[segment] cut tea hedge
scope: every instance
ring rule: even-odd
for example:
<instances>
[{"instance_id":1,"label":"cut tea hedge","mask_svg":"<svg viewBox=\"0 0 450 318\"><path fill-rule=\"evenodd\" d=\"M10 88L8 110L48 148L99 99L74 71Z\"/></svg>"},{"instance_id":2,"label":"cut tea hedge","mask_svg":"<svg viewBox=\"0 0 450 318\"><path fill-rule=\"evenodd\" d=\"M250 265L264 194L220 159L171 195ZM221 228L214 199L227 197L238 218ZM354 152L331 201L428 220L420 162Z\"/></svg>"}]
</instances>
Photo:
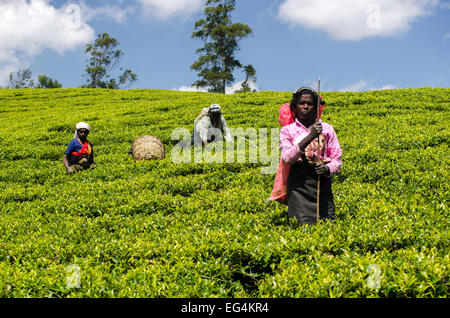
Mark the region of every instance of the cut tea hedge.
<instances>
[{"instance_id":1,"label":"cut tea hedge","mask_svg":"<svg viewBox=\"0 0 450 318\"><path fill-rule=\"evenodd\" d=\"M0 90L0 221L0 297L447 297L449 290L449 191L450 89L420 88L357 93L325 92L326 107L322 119L334 126L343 150L343 166L333 185L337 217L336 223L303 227L286 219L286 207L267 200L272 189L275 174L261 174L262 163L249 162L205 163L173 163L170 153L178 141L171 138L174 128L192 129L193 121L203 108L213 103L220 103L229 128L278 128L278 111L280 105L290 100L291 93L265 92L228 95L158 90L102 90L98 89ZM89 138L94 144L96 169L72 175L66 174L61 160L78 121L87 121L93 128ZM166 146L166 159L159 161L135 162L127 153L133 140L142 135L158 136Z\"/></svg>"}]
</instances>

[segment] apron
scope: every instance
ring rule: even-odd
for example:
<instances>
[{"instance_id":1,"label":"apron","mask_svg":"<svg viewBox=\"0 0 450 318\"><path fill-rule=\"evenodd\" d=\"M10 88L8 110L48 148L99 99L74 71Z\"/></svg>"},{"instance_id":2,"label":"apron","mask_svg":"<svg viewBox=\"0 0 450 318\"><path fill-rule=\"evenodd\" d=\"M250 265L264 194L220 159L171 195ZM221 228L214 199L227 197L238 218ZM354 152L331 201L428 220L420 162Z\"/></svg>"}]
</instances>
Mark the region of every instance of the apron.
<instances>
[{"instance_id":1,"label":"apron","mask_svg":"<svg viewBox=\"0 0 450 318\"><path fill-rule=\"evenodd\" d=\"M288 213L289 217L295 217L300 224L313 224L317 223L317 188L318 176L315 172L315 165L311 164L303 157L303 159L290 167L287 183L287 197ZM321 185L319 203L319 219L324 219L335 220L335 208L331 186L331 179L321 175Z\"/></svg>"}]
</instances>

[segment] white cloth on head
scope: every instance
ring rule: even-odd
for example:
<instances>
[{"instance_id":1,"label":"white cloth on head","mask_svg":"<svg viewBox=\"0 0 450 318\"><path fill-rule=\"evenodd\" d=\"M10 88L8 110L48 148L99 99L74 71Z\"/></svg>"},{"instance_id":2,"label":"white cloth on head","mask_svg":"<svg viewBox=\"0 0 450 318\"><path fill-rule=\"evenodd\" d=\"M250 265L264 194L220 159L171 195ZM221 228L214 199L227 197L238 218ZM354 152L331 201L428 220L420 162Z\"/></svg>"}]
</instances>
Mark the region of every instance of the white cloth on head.
<instances>
[{"instance_id":1,"label":"white cloth on head","mask_svg":"<svg viewBox=\"0 0 450 318\"><path fill-rule=\"evenodd\" d=\"M82 129L86 129L86 130L90 131L90 125L88 123L82 122L80 122L76 124L76 129L74 134L74 138L75 140L78 136L78 130Z\"/></svg>"},{"instance_id":2,"label":"white cloth on head","mask_svg":"<svg viewBox=\"0 0 450 318\"><path fill-rule=\"evenodd\" d=\"M209 112L221 112L221 108L219 104L212 104L209 108Z\"/></svg>"},{"instance_id":3,"label":"white cloth on head","mask_svg":"<svg viewBox=\"0 0 450 318\"><path fill-rule=\"evenodd\" d=\"M217 128L213 127L212 121L209 116L205 116L195 123L194 130L194 145L202 145L203 142L207 142L212 136L215 136L216 142L222 138L227 141L231 141L232 137L228 128L225 118L220 114L218 126Z\"/></svg>"}]
</instances>

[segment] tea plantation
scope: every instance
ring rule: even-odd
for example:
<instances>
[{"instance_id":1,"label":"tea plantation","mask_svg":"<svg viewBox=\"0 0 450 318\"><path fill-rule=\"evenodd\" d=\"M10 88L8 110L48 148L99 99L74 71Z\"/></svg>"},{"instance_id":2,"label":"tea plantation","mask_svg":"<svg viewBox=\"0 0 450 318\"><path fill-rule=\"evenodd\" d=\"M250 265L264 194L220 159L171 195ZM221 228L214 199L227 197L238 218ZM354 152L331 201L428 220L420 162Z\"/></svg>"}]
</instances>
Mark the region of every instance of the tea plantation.
<instances>
[{"instance_id":1,"label":"tea plantation","mask_svg":"<svg viewBox=\"0 0 450 318\"><path fill-rule=\"evenodd\" d=\"M422 88L374 91L359 93L327 92L322 94L327 103L322 119L335 127L343 152L343 167L333 183L337 220L335 224L321 223L314 226L300 226L286 217L287 206L268 201L275 175L261 173L261 167L268 165L259 162L191 163L173 163L171 153L178 140L171 140L174 128L186 128L192 131L193 121L203 108L213 103L220 103L229 128L278 128L278 106L290 101L291 92L265 92L227 95L159 90L44 89L0 90L0 297L315 297L447 297L449 293L449 187L450 89ZM94 144L96 169L72 175L66 174L62 162L63 153L73 136L75 124L80 121L88 122L92 129L88 139ZM156 135L166 145L166 159L159 161L134 162L128 151L133 140L142 135Z\"/></svg>"}]
</instances>

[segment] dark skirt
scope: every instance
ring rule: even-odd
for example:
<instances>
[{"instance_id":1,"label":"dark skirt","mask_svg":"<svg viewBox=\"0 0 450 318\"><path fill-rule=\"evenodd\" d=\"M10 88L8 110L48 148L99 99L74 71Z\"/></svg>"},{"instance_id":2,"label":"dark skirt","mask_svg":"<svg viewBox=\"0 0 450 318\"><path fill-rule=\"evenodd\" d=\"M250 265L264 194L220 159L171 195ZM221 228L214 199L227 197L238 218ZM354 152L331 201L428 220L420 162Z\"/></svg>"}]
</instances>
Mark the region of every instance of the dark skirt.
<instances>
[{"instance_id":1,"label":"dark skirt","mask_svg":"<svg viewBox=\"0 0 450 318\"><path fill-rule=\"evenodd\" d=\"M291 166L287 184L287 195L288 213L289 217L295 217L300 224L312 224L317 223L317 190L318 176L314 170L314 166L307 163L299 162ZM319 197L319 219L327 219L331 221L335 221L335 208L331 186L331 179L322 176L320 181L321 185Z\"/></svg>"},{"instance_id":2,"label":"dark skirt","mask_svg":"<svg viewBox=\"0 0 450 318\"><path fill-rule=\"evenodd\" d=\"M69 167L71 167L76 171L86 170L90 168L93 163L93 156L90 156L86 158L81 158L77 156L73 155L70 156L72 157L68 160L69 162Z\"/></svg>"},{"instance_id":3,"label":"dark skirt","mask_svg":"<svg viewBox=\"0 0 450 318\"><path fill-rule=\"evenodd\" d=\"M68 160L69 166L80 164L80 160L81 160L84 158L88 159L87 160L87 162L83 165L89 166L93 164L93 154L92 154L87 157L82 157L70 154L68 156ZM82 161L85 162L85 160Z\"/></svg>"}]
</instances>

